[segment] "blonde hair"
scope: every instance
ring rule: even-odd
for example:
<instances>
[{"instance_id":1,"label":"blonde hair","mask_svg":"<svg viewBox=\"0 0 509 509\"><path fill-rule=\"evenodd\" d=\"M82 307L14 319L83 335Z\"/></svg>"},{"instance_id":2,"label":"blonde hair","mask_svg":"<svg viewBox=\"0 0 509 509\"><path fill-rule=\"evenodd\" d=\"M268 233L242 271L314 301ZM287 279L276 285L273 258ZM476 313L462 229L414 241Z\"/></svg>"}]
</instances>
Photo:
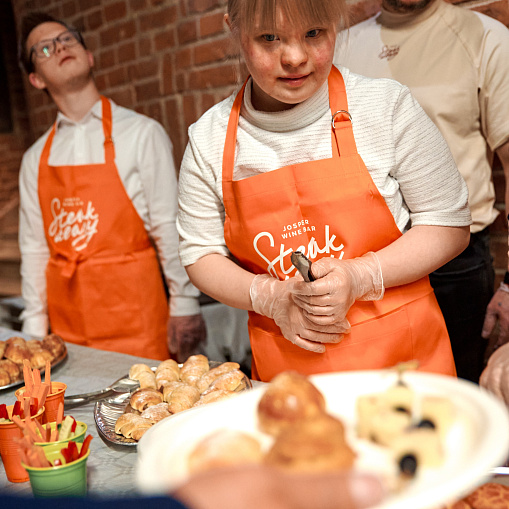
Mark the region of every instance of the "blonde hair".
<instances>
[{"instance_id":1,"label":"blonde hair","mask_svg":"<svg viewBox=\"0 0 509 509\"><path fill-rule=\"evenodd\" d=\"M314 24L323 25L334 24L337 31L348 27L348 11L345 0L228 0L227 6L231 29L234 36L239 36L240 33L249 33L255 28L253 20L258 19L264 27L275 29L277 9L281 11L291 24L305 29Z\"/></svg>"}]
</instances>

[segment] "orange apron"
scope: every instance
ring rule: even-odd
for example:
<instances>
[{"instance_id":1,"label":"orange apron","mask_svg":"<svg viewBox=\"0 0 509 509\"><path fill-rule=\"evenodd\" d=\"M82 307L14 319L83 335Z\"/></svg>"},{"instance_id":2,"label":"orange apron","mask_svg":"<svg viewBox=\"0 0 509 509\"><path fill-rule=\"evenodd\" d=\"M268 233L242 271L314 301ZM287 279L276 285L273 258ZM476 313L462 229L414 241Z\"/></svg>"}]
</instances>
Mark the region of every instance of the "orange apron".
<instances>
[{"instance_id":1,"label":"orange apron","mask_svg":"<svg viewBox=\"0 0 509 509\"><path fill-rule=\"evenodd\" d=\"M111 104L105 97L101 97L102 102L105 163L73 166L50 166L48 162L56 124L49 135L40 158L38 183L39 198L50 257L46 270L48 313L52 331L62 336L64 340L81 345L155 359L169 358L166 340L167 335L168 305L156 252L150 241L143 223L126 192L115 165L115 150L112 138L112 123Z\"/></svg>"},{"instance_id":2,"label":"orange apron","mask_svg":"<svg viewBox=\"0 0 509 509\"><path fill-rule=\"evenodd\" d=\"M223 158L223 197L226 215L224 229L226 244L242 268L257 274L268 273L282 280L296 274L289 258L292 250L300 249L313 261L325 256L348 259L358 257L369 251L378 251L401 236L393 217L357 151L350 119L344 82L340 72L333 66L328 80L331 112L338 112L331 126L332 158L292 165L242 180L233 181L233 174L237 129L244 89L236 97L229 119ZM353 327L338 345L327 345L324 354L309 352L294 345L284 338L272 319L250 312L248 324L253 357L252 377L266 382L284 370L293 369L305 374L349 370L386 368L403 361L418 359L422 370L455 376L455 368L446 327L427 276L413 283L386 290L384 299L373 302L356 302L346 316Z\"/></svg>"}]
</instances>

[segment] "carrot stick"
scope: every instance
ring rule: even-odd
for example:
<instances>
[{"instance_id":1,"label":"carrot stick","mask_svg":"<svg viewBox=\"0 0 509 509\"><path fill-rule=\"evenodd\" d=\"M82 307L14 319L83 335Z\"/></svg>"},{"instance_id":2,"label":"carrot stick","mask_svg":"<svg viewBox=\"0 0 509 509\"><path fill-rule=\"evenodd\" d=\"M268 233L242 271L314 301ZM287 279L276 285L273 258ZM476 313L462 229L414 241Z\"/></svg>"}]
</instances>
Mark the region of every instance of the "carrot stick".
<instances>
[{"instance_id":1,"label":"carrot stick","mask_svg":"<svg viewBox=\"0 0 509 509\"><path fill-rule=\"evenodd\" d=\"M39 387L41 384L41 377L40 370L38 369L34 369L33 371L34 387Z\"/></svg>"},{"instance_id":2,"label":"carrot stick","mask_svg":"<svg viewBox=\"0 0 509 509\"><path fill-rule=\"evenodd\" d=\"M62 423L62 422L64 415L64 406L62 402L60 402L58 407L57 414L57 418L56 420L57 426Z\"/></svg>"},{"instance_id":3,"label":"carrot stick","mask_svg":"<svg viewBox=\"0 0 509 509\"><path fill-rule=\"evenodd\" d=\"M37 455L37 454L33 449L28 451L27 452L27 458L28 462L27 464L33 467L39 467L39 461Z\"/></svg>"},{"instance_id":4,"label":"carrot stick","mask_svg":"<svg viewBox=\"0 0 509 509\"><path fill-rule=\"evenodd\" d=\"M58 427L51 431L51 433L50 440L48 441L54 442L52 441L57 441L58 437Z\"/></svg>"},{"instance_id":5,"label":"carrot stick","mask_svg":"<svg viewBox=\"0 0 509 509\"><path fill-rule=\"evenodd\" d=\"M32 375L30 364L28 360L29 359L24 359L23 364L23 373L25 384L25 394L29 396L30 396L34 385Z\"/></svg>"},{"instance_id":6,"label":"carrot stick","mask_svg":"<svg viewBox=\"0 0 509 509\"><path fill-rule=\"evenodd\" d=\"M51 440L51 427L50 423L47 423L46 426L46 437L45 441L48 442L52 441Z\"/></svg>"},{"instance_id":7,"label":"carrot stick","mask_svg":"<svg viewBox=\"0 0 509 509\"><path fill-rule=\"evenodd\" d=\"M47 383L50 387L51 389L51 363L49 359L47 361L46 359L45 372L45 383Z\"/></svg>"},{"instance_id":8,"label":"carrot stick","mask_svg":"<svg viewBox=\"0 0 509 509\"><path fill-rule=\"evenodd\" d=\"M36 419L33 419L35 420L31 422L34 422L36 426L40 433L41 437L38 441L42 442L45 441L46 431L46 430L42 424Z\"/></svg>"},{"instance_id":9,"label":"carrot stick","mask_svg":"<svg viewBox=\"0 0 509 509\"><path fill-rule=\"evenodd\" d=\"M34 446L35 449L41 465L42 467L46 467L51 466L44 453L44 451L42 447Z\"/></svg>"},{"instance_id":10,"label":"carrot stick","mask_svg":"<svg viewBox=\"0 0 509 509\"><path fill-rule=\"evenodd\" d=\"M40 437L38 436L36 432L36 428L32 420L28 421L26 421L27 424L26 429L31 440L35 442L39 442L40 441Z\"/></svg>"},{"instance_id":11,"label":"carrot stick","mask_svg":"<svg viewBox=\"0 0 509 509\"><path fill-rule=\"evenodd\" d=\"M17 415L13 415L11 418L14 423L22 430L24 430L26 426L25 425Z\"/></svg>"},{"instance_id":12,"label":"carrot stick","mask_svg":"<svg viewBox=\"0 0 509 509\"><path fill-rule=\"evenodd\" d=\"M29 464L26 452L26 450L21 447L19 449L19 455L21 459L22 462L28 465Z\"/></svg>"},{"instance_id":13,"label":"carrot stick","mask_svg":"<svg viewBox=\"0 0 509 509\"><path fill-rule=\"evenodd\" d=\"M39 404L38 408L40 409L45 403L47 396L50 392L50 387L47 383L43 383L41 387L41 394L39 400Z\"/></svg>"}]
</instances>

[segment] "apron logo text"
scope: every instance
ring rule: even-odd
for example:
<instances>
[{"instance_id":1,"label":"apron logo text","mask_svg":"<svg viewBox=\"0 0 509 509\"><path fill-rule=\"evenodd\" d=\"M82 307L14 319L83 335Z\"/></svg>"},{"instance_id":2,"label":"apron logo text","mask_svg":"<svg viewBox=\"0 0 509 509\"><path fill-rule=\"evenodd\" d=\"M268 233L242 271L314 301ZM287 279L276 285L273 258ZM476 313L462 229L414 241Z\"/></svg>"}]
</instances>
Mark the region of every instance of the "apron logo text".
<instances>
[{"instance_id":1,"label":"apron logo text","mask_svg":"<svg viewBox=\"0 0 509 509\"><path fill-rule=\"evenodd\" d=\"M76 211L67 211L58 198L54 198L51 203L51 211L53 220L48 230L48 234L56 243L72 239L71 246L77 251L81 251L87 247L91 239L97 232L97 228L99 220L99 214L96 213L94 207L90 201L87 203L86 210L80 209Z\"/></svg>"},{"instance_id":2,"label":"apron logo text","mask_svg":"<svg viewBox=\"0 0 509 509\"><path fill-rule=\"evenodd\" d=\"M315 231L315 226L307 226L310 222L306 219L302 220L292 224L285 225L283 228L283 232L287 232L280 235L284 239L296 236L301 235L307 232Z\"/></svg>"},{"instance_id":3,"label":"apron logo text","mask_svg":"<svg viewBox=\"0 0 509 509\"><path fill-rule=\"evenodd\" d=\"M324 247L320 248L315 238L312 236L307 245L303 245L296 248L291 248L287 249L283 243L280 244L279 253L272 261L262 252L261 239L268 239L269 243L269 248L275 248L275 243L274 238L270 232L261 232L257 234L253 241L253 247L258 254L267 264L266 271L277 278L279 277L275 268L277 265L279 269L288 279L291 273L297 271L289 259L293 250L298 250L305 254L310 260L314 260L318 254L326 253L333 257L337 252L337 258L342 259L344 255L344 246L341 242L337 247L334 243L336 239L336 235L331 235L329 231L329 225L325 225L325 242ZM289 225L284 227L288 230L288 226L292 227L294 225ZM315 230L313 225L313 231Z\"/></svg>"}]
</instances>

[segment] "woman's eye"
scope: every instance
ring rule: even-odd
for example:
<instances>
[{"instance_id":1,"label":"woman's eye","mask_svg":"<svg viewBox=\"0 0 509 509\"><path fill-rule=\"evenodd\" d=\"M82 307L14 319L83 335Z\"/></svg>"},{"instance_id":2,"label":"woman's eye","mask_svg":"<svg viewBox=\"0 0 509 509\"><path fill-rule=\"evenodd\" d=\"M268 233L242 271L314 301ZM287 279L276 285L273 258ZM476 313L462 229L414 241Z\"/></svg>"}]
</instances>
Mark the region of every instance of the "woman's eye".
<instances>
[{"instance_id":1,"label":"woman's eye","mask_svg":"<svg viewBox=\"0 0 509 509\"><path fill-rule=\"evenodd\" d=\"M306 33L306 37L314 38L318 36L320 34L321 30L319 29L314 29L312 30L311 30Z\"/></svg>"},{"instance_id":2,"label":"woman's eye","mask_svg":"<svg viewBox=\"0 0 509 509\"><path fill-rule=\"evenodd\" d=\"M278 37L274 34L263 34L262 37L262 39L268 42L272 42L276 40L277 38Z\"/></svg>"}]
</instances>

